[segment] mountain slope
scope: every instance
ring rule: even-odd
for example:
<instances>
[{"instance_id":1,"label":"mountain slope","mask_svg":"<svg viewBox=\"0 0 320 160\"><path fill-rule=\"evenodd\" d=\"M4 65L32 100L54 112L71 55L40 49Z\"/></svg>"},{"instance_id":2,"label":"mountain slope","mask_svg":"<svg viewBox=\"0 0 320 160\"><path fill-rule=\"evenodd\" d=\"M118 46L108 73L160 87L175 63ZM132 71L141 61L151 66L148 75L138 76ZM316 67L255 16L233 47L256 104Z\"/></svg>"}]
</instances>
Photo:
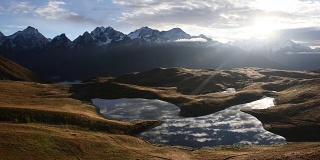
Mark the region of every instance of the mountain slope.
<instances>
[{"instance_id":1,"label":"mountain slope","mask_svg":"<svg viewBox=\"0 0 320 160\"><path fill-rule=\"evenodd\" d=\"M12 45L8 47L18 50L24 50L39 49L49 43L49 40L40 33L39 32L38 30L34 28L29 26L25 30L21 31L19 31L10 36L7 37L3 40L6 40L11 41Z\"/></svg>"},{"instance_id":2,"label":"mountain slope","mask_svg":"<svg viewBox=\"0 0 320 160\"><path fill-rule=\"evenodd\" d=\"M0 55L0 80L8 80L27 81L41 81L40 79L36 74L29 70L23 67L12 61L7 59Z\"/></svg>"},{"instance_id":3,"label":"mountain slope","mask_svg":"<svg viewBox=\"0 0 320 160\"><path fill-rule=\"evenodd\" d=\"M2 38L6 36L1 32L0 33L0 42Z\"/></svg>"}]
</instances>

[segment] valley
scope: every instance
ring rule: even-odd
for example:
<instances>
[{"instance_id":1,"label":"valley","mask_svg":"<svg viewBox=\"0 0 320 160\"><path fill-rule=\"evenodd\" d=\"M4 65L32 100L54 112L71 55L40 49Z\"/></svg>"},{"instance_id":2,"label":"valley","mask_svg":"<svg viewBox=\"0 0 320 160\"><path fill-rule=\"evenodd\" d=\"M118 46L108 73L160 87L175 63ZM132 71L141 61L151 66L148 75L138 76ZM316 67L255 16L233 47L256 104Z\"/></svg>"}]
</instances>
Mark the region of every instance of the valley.
<instances>
[{"instance_id":1,"label":"valley","mask_svg":"<svg viewBox=\"0 0 320 160\"><path fill-rule=\"evenodd\" d=\"M320 160L320 0L257 0L253 1L237 0L206 0L202 1L188 0L180 1L163 0L0 0L0 160L58 160L230 160Z\"/></svg>"},{"instance_id":2,"label":"valley","mask_svg":"<svg viewBox=\"0 0 320 160\"><path fill-rule=\"evenodd\" d=\"M31 158L36 159L50 158L113 159L224 159L228 158L245 159L255 158L260 159L313 159L319 156L320 151L319 136L319 102L320 98L319 85L319 71L295 71L255 68L250 68L237 68L229 70L199 70L180 68L158 68L144 72L128 74L117 77L99 77L77 84L38 83L28 79L24 81L13 81L8 78L0 81L1 94L0 99L0 119L1 131L0 156L9 159ZM159 99L174 104L180 108L180 117L195 117L207 115L217 112L234 105L246 103L260 99L266 96L275 98L275 106L267 109L258 110L252 109L243 111L257 117L263 124L264 129L285 137L288 143L266 146L224 146L197 149L181 146L173 146L153 144L132 136L154 127L163 124L160 120L142 120L129 122L105 119L90 100L96 98L112 99L127 98ZM236 88L236 93L222 93L228 88Z\"/></svg>"}]
</instances>

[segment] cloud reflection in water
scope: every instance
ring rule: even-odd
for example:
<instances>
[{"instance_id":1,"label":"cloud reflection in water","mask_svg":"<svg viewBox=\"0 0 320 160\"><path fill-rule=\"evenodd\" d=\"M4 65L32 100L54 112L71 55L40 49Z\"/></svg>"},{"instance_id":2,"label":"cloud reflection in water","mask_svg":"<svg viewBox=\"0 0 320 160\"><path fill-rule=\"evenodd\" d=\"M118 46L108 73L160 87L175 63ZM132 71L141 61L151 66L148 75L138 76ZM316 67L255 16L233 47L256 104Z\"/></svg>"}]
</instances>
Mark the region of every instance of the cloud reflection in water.
<instances>
[{"instance_id":1,"label":"cloud reflection in water","mask_svg":"<svg viewBox=\"0 0 320 160\"><path fill-rule=\"evenodd\" d=\"M260 121L254 117L250 115L240 111L240 109L262 109L270 107L274 105L273 98L266 98L246 104L237 105L213 114L199 117L186 118L178 116L179 108L173 104L159 100L135 99L118 99L114 100L100 99L92 99L93 103L100 108L100 112L105 116L111 119L126 120L128 121L146 119L152 119L161 120L165 122L164 124L142 133L138 136L149 141L157 143L163 143L173 145L181 145L193 147L201 147L223 145L252 144L257 144L262 145L280 143L285 142L285 138L282 137L264 130Z\"/></svg>"}]
</instances>

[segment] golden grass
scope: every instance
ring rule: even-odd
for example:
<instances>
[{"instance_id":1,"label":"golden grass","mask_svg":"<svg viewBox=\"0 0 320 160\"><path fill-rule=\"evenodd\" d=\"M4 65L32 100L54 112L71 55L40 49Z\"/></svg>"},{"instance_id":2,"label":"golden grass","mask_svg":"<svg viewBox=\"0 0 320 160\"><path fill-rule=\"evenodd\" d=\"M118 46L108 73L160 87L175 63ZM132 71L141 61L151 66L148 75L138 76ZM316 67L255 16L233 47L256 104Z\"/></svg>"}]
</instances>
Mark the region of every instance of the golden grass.
<instances>
[{"instance_id":1,"label":"golden grass","mask_svg":"<svg viewBox=\"0 0 320 160\"><path fill-rule=\"evenodd\" d=\"M108 120L100 115L95 107L91 105L69 97L71 95L69 92L69 85L57 84L43 84L32 82L0 81L0 87L2 94L0 97L0 108L1 112L0 119L4 121L19 122L38 122L54 124L68 124L75 125L93 130L104 131L111 133L126 134L134 134L161 123L157 121L126 122L122 121Z\"/></svg>"},{"instance_id":2,"label":"golden grass","mask_svg":"<svg viewBox=\"0 0 320 160\"><path fill-rule=\"evenodd\" d=\"M1 130L0 131L0 157L5 160L14 159L101 159L120 160L125 159L132 160L143 159L141 160L156 159L176 159L193 160L214 159L218 160L229 159L297 159L305 160L310 159L317 159L320 155L320 142L306 143L292 143L280 145L264 146L245 146L241 147L231 146L224 146L212 148L195 149L180 147L158 145L154 145L137 138L130 136L109 134L98 132L80 130L72 126L68 126L29 123L29 124L0 123Z\"/></svg>"},{"instance_id":3,"label":"golden grass","mask_svg":"<svg viewBox=\"0 0 320 160\"><path fill-rule=\"evenodd\" d=\"M0 80L9 80L28 81L42 81L36 74L29 70L8 59L0 55Z\"/></svg>"},{"instance_id":4,"label":"golden grass","mask_svg":"<svg viewBox=\"0 0 320 160\"><path fill-rule=\"evenodd\" d=\"M166 146L164 147L152 145L140 139L134 137L122 135L116 135L97 132L91 132L78 130L71 128L71 129L67 126L56 126L44 124L18 124L0 123L1 128L0 135L0 157L6 159L87 159L112 159L116 160L131 159L159 159L156 157L161 157L169 159L192 159L191 152Z\"/></svg>"}]
</instances>

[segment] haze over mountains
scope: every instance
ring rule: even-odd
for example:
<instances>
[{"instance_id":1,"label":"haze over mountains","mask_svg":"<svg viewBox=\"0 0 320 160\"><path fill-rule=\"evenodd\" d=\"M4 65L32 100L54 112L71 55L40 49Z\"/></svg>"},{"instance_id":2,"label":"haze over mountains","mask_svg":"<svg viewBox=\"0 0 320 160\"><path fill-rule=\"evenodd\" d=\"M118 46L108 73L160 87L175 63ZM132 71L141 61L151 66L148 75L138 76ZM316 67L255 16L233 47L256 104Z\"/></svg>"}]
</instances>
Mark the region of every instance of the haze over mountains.
<instances>
[{"instance_id":1,"label":"haze over mountains","mask_svg":"<svg viewBox=\"0 0 320 160\"><path fill-rule=\"evenodd\" d=\"M74 80L79 79L83 80L97 76L108 75L119 75L127 73L147 70L159 67L181 67L201 69L226 69L238 67L264 67L282 69L287 69L308 70L320 68L319 60L320 60L319 48L313 49L296 43L291 40L279 38L268 39L262 40L254 38L247 40L223 43L213 40L203 35L195 36L191 36L179 28L174 28L167 31L160 31L147 27L143 27L127 34L125 34L110 27L97 27L93 31L84 33L72 41L64 34L59 35L51 39L47 38L43 35L35 28L29 26L22 31L18 31L12 35L6 36L0 32L0 53L10 59L15 61L21 65L30 69L39 74L49 77L55 77L59 80Z\"/></svg>"}]
</instances>

